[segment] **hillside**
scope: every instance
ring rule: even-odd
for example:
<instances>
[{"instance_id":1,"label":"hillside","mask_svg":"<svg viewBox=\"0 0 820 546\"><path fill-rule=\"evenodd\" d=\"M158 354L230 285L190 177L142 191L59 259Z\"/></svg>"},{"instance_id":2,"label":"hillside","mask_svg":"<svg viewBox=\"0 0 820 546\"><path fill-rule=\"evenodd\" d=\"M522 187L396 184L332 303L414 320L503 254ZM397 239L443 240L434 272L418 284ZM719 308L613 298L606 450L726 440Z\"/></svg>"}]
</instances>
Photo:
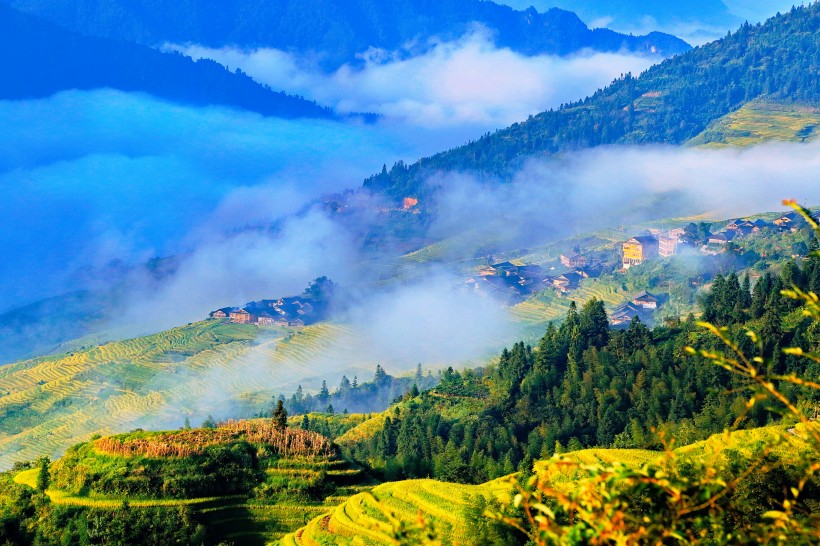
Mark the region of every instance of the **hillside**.
<instances>
[{"instance_id":1,"label":"hillside","mask_svg":"<svg viewBox=\"0 0 820 546\"><path fill-rule=\"evenodd\" d=\"M654 66L638 77L627 75L592 96L554 111L548 111L462 146L421 160L412 165L396 164L390 171L372 176L365 181L365 187L397 197L423 195L425 178L438 171L473 172L484 177L509 177L527 158L610 144L684 143L700 134L711 123L756 99L766 97L807 106L817 105L820 85L820 4L814 3L771 19L764 24L742 26L737 32Z\"/></svg>"},{"instance_id":2,"label":"hillside","mask_svg":"<svg viewBox=\"0 0 820 546\"><path fill-rule=\"evenodd\" d=\"M115 35L110 38L91 37L64 30L39 18L19 12L4 4L0 4L0 56L3 60L0 70L0 98L13 100L46 97L63 90L76 89L114 88L122 91L147 93L166 100L192 105L217 105L250 110L264 115L289 118L306 117L331 118L331 111L307 100L271 90L239 72L230 72L217 63L207 60L196 61L178 54L164 53L148 47L122 41Z\"/></svg>"},{"instance_id":3,"label":"hillside","mask_svg":"<svg viewBox=\"0 0 820 546\"><path fill-rule=\"evenodd\" d=\"M316 371L312 366L333 354L349 351L350 329L327 324L310 326L295 332L287 329L261 329L251 325L228 324L217 320L208 320L142 338L114 342L65 354L40 358L2 366L0 373L0 468L9 468L14 462L30 459L43 454L58 455L74 443L85 440L94 434L109 434L139 427L178 425L187 417L199 423L211 412L219 411L226 415L254 415L268 402L273 394L284 389L295 390L297 381L306 381Z\"/></svg>"},{"instance_id":4,"label":"hillside","mask_svg":"<svg viewBox=\"0 0 820 546\"><path fill-rule=\"evenodd\" d=\"M510 475L478 485L465 485L425 479L385 483L369 491L354 496L325 515L318 516L305 526L281 540L281 546L297 546L315 544L387 544L398 528L398 522L418 522L422 517L427 530L433 529L443 544L524 544L523 536L487 517L484 510L499 511L502 505L509 504L515 490L516 476ZM799 453L807 447L801 440L788 435L783 427L770 427L716 435L703 442L674 450L675 463L684 466L733 458L735 464L753 462L757 452L754 443L763 439L781 442L777 457L789 467L795 464ZM566 460L580 466L555 467L547 460L534 463L534 472L541 477L542 485L563 492L573 492L584 474L584 465L623 465L635 469L663 464L663 452L633 449L588 449L566 453Z\"/></svg>"},{"instance_id":5,"label":"hillside","mask_svg":"<svg viewBox=\"0 0 820 546\"><path fill-rule=\"evenodd\" d=\"M323 436L295 429L279 430L268 420L225 422L217 427L158 432L135 432L97 439L73 447L49 468L49 485L45 492L50 502L41 507L39 529L48 529L47 519L62 513L81 521L87 516L115 511L120 530L131 528L139 514L153 515L152 533L172 533L177 524L190 534L178 543L214 544L234 541L244 544L266 544L281 537L351 496L374 485L361 471L338 457L333 446ZM11 472L14 483L33 489L37 488L39 465L26 470ZM80 525L61 526L57 531L67 543L77 543ZM0 483L0 504L13 485ZM173 522L174 514L184 513L183 522ZM135 513L122 511L124 501ZM166 538L157 538L155 544L168 543Z\"/></svg>"},{"instance_id":6,"label":"hillside","mask_svg":"<svg viewBox=\"0 0 820 546\"><path fill-rule=\"evenodd\" d=\"M312 2L290 0L268 3L240 0L220 2L144 0L96 0L78 3L67 0L4 0L7 4L48 19L60 25L85 34L124 39L152 46L170 42L181 44L194 43L218 48L230 45L246 48L268 47L305 53L314 52L326 69L333 69L345 63L356 62L356 56L372 47L394 51L412 40L421 48L431 38L453 39L461 36L476 23L484 25L494 33L498 45L526 54L569 54L585 48L612 52L624 50L668 56L687 50L690 46L673 36L657 33L637 37L602 29L591 30L572 12L555 9L540 14L534 10L516 11L506 6L479 0L447 0L436 2L416 2L409 0L374 2L363 0L323 0Z\"/></svg>"}]
</instances>

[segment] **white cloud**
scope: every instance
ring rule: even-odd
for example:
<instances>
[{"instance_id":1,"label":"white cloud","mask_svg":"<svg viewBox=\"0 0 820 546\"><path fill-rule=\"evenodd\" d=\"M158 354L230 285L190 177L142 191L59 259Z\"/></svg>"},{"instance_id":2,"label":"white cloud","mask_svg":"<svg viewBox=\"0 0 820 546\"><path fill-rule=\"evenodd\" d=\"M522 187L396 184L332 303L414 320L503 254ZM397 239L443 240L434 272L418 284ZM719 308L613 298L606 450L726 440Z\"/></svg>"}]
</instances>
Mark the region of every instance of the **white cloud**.
<instances>
[{"instance_id":1,"label":"white cloud","mask_svg":"<svg viewBox=\"0 0 820 546\"><path fill-rule=\"evenodd\" d=\"M440 213L432 231L443 237L471 229L489 234L504 234L511 240L525 243L544 242L574 233L652 220L710 212L722 218L780 209L782 199L793 198L810 205L820 205L820 141L807 144L773 143L748 148L704 149L667 146L618 146L604 147L568 154L561 159L530 161L509 184L494 185L480 184L469 176L449 175L432 179L430 183L441 187Z\"/></svg>"},{"instance_id":2,"label":"white cloud","mask_svg":"<svg viewBox=\"0 0 820 546\"><path fill-rule=\"evenodd\" d=\"M235 48L211 49L199 46L165 46L196 58L210 58L232 68L238 67L255 79L276 88L309 96L342 112L374 112L405 124L428 127L467 126L484 130L498 128L524 119L528 116L590 94L625 72L639 73L658 60L638 55L583 52L567 57L543 55L529 57L495 46L487 29L478 28L454 42L431 41L425 53L409 56L406 51L392 52L371 50L362 55L361 66L345 65L332 74L326 74L294 55L273 49L241 50Z\"/></svg>"}]
</instances>

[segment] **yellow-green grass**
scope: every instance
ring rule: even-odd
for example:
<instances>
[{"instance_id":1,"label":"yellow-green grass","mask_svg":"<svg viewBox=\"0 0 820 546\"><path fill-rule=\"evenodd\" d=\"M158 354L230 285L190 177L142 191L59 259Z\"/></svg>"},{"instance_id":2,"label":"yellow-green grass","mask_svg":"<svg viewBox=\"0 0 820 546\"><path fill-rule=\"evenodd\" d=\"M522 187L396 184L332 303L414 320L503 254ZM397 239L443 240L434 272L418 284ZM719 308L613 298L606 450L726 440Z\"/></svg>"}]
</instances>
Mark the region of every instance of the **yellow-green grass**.
<instances>
[{"instance_id":1,"label":"yellow-green grass","mask_svg":"<svg viewBox=\"0 0 820 546\"><path fill-rule=\"evenodd\" d=\"M369 439L382 430L385 420L388 415L387 411L381 413L371 414L371 417L345 433L336 439L336 443L341 446L350 446L365 439Z\"/></svg>"},{"instance_id":2,"label":"yellow-green grass","mask_svg":"<svg viewBox=\"0 0 820 546\"><path fill-rule=\"evenodd\" d=\"M762 101L754 101L712 123L707 129L690 141L689 145L717 148L732 146L747 146L770 141L803 142L816 138L820 132L820 109L811 106Z\"/></svg>"},{"instance_id":3,"label":"yellow-green grass","mask_svg":"<svg viewBox=\"0 0 820 546\"><path fill-rule=\"evenodd\" d=\"M508 480L502 479L479 485L463 485L424 479L387 483L374 488L371 492L355 495L329 512L314 519L303 528L283 538L281 545L346 544L360 543L378 545L389 543L390 523L391 517L406 521L414 521L420 512L428 523L432 523L446 544L462 544L468 525L463 512L477 496L509 502L512 489Z\"/></svg>"},{"instance_id":4,"label":"yellow-green grass","mask_svg":"<svg viewBox=\"0 0 820 546\"><path fill-rule=\"evenodd\" d=\"M141 427L149 428L178 426L187 414L203 419L202 400L216 397L247 402L250 410L258 410L262 401L269 402L271 395L297 386L289 383L316 373L316 366L333 355L351 354L359 343L352 329L341 325L321 324L281 333L284 337L255 339L262 334L255 326L227 324L209 320L146 337L116 342L73 353L25 361L0 368L0 468L9 468L15 461L30 460L42 455L57 456L69 446L98 434L106 435Z\"/></svg>"}]
</instances>

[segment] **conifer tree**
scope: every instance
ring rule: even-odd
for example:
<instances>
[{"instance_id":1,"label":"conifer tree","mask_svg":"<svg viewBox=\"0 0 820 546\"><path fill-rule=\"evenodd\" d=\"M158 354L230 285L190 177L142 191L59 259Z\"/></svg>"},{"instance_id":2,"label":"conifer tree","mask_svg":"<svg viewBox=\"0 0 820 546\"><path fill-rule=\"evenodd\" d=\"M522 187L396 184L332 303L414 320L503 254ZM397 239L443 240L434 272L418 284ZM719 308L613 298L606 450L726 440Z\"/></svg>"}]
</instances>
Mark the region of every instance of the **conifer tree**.
<instances>
[{"instance_id":1,"label":"conifer tree","mask_svg":"<svg viewBox=\"0 0 820 546\"><path fill-rule=\"evenodd\" d=\"M277 402L276 407L272 415L273 424L277 430L284 431L287 426L287 419L288 415L283 402L280 398Z\"/></svg>"}]
</instances>

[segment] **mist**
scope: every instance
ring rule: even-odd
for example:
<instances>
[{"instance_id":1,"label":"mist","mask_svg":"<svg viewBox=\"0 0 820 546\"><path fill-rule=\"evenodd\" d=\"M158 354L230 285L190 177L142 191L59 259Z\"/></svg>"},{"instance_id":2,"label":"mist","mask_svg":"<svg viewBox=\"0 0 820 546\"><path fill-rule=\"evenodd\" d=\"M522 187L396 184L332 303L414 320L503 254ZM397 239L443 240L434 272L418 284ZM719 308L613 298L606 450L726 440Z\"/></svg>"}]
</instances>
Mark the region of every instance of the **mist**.
<instances>
[{"instance_id":1,"label":"mist","mask_svg":"<svg viewBox=\"0 0 820 546\"><path fill-rule=\"evenodd\" d=\"M501 237L508 245L540 243L605 227L614 227L708 212L720 219L782 209L781 200L792 197L809 205L820 205L820 190L816 182L820 176L820 141L807 144L773 143L744 148L709 149L668 146L608 146L568 154L559 159L529 161L509 184L481 183L471 176L451 174L432 178L427 183L438 189L438 211L430 233L437 237L448 237L469 230L497 239Z\"/></svg>"},{"instance_id":2,"label":"mist","mask_svg":"<svg viewBox=\"0 0 820 546\"><path fill-rule=\"evenodd\" d=\"M296 211L322 193L360 185L363 178L377 171L384 162L414 159L450 142L430 134L402 139L392 128L312 120L284 120L221 108L194 108L171 104L147 96L102 90L91 92L64 92L44 100L0 101L0 185L5 191L0 207L6 229L0 230L0 247L7 258L0 266L0 311L35 300L83 287L84 270L105 267L112 259L136 265L149 258L180 253L214 233L273 221ZM240 208L230 203L243 195L249 196Z\"/></svg>"},{"instance_id":3,"label":"mist","mask_svg":"<svg viewBox=\"0 0 820 546\"><path fill-rule=\"evenodd\" d=\"M342 112L374 112L384 117L383 123L451 130L458 129L464 140L486 131L507 126L528 116L591 94L626 72L639 73L662 59L632 54L609 54L586 51L566 57L551 55L526 56L495 45L490 31L477 25L473 31L454 41L431 40L418 55L417 44L410 44L398 51L371 49L360 54L360 64L343 66L332 74L324 73L307 58L274 49L243 50L235 48L216 49L199 46L166 44L165 48L178 51L195 59L209 58L229 67L240 69L259 82L311 97Z\"/></svg>"}]
</instances>

